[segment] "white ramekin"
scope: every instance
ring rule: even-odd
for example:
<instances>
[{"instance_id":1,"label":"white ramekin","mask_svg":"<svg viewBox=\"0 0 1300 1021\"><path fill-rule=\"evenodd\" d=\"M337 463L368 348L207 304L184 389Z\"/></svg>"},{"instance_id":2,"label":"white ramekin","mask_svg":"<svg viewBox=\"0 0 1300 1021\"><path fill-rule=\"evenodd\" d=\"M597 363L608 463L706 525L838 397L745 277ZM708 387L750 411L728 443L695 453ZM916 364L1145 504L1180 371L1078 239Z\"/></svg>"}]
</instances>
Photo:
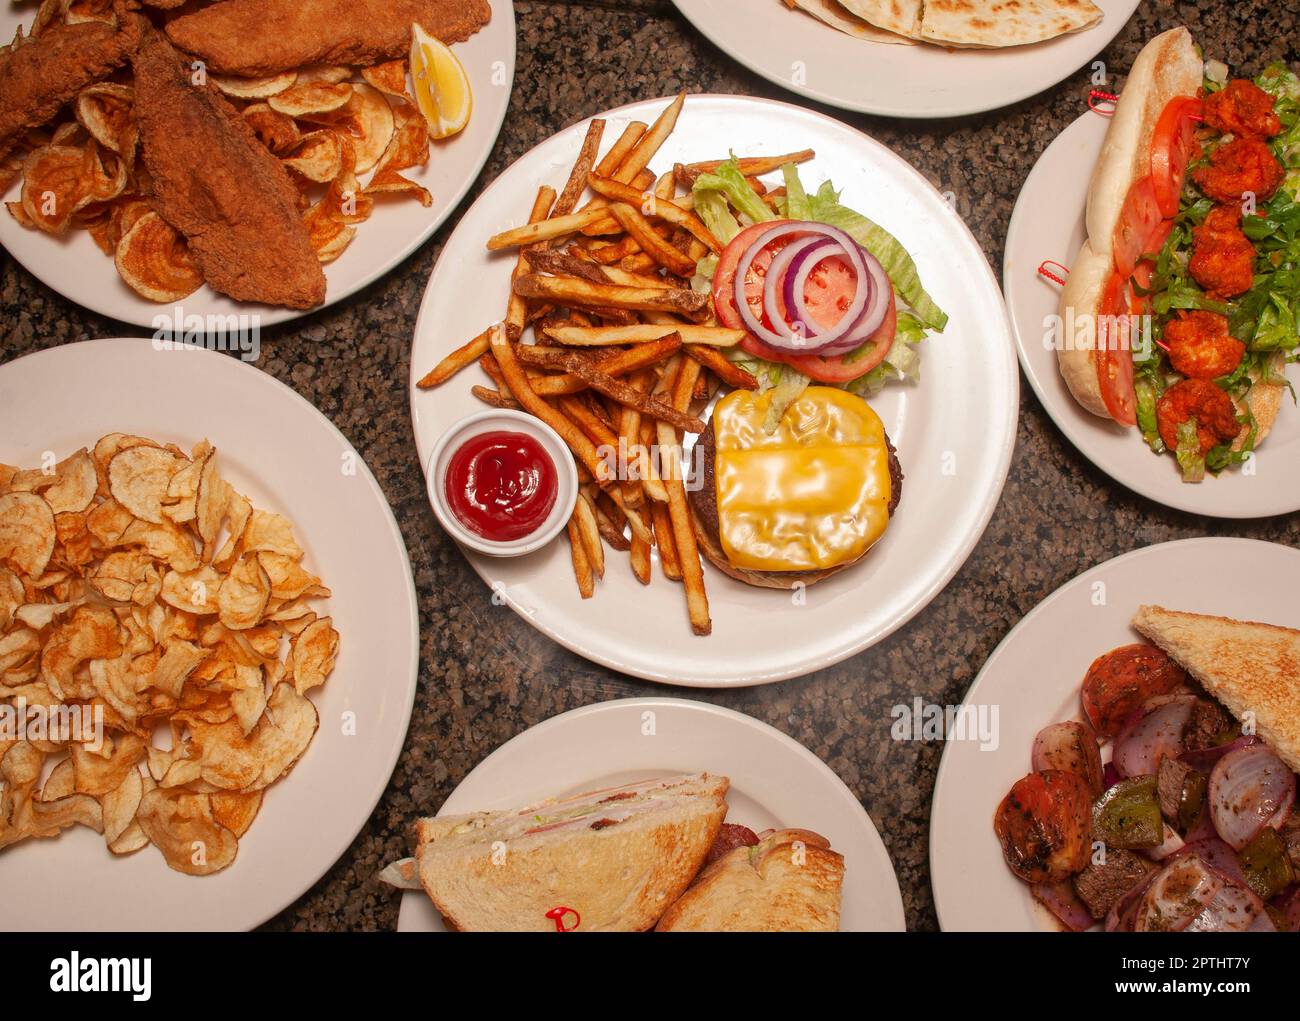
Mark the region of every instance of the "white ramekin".
<instances>
[{"instance_id":1,"label":"white ramekin","mask_svg":"<svg viewBox=\"0 0 1300 1021\"><path fill-rule=\"evenodd\" d=\"M429 501L441 525L460 544L483 554L500 557L522 556L535 551L546 545L565 529L573 511L578 494L578 477L575 463L566 444L552 428L534 416L512 409L489 409L463 419L453 425L440 437L432 450L426 470L426 485ZM464 526L451 510L446 497L445 481L449 463L461 444L475 436L494 431L511 431L527 434L538 441L554 463L557 480L556 500L549 515L537 530L517 540L494 541L475 534Z\"/></svg>"}]
</instances>

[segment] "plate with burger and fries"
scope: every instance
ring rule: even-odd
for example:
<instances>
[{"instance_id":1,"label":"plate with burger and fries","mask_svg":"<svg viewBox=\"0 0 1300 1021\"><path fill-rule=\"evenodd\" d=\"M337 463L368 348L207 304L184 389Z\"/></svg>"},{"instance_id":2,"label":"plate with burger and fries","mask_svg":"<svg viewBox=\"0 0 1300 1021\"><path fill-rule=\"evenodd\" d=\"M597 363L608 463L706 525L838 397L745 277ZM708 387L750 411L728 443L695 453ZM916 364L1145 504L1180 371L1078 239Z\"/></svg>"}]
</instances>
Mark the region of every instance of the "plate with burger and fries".
<instances>
[{"instance_id":1,"label":"plate with burger and fries","mask_svg":"<svg viewBox=\"0 0 1300 1021\"><path fill-rule=\"evenodd\" d=\"M499 177L461 220L429 280L412 350L411 406L416 440L438 516L494 592L545 634L588 659L648 679L702 687L779 681L836 663L886 636L924 607L960 567L986 526L1005 479L1014 438L1018 382L1004 306L980 247L945 199L911 167L872 139L818 113L751 97L685 95L626 106L570 126L526 155ZM560 534L537 548L529 536Z\"/></svg>"},{"instance_id":2,"label":"plate with burger and fries","mask_svg":"<svg viewBox=\"0 0 1300 1021\"><path fill-rule=\"evenodd\" d=\"M513 82L515 35L512 5L488 0L224 0L194 9L116 0L43 0L9 4L0 13L0 228L0 244L44 284L88 309L144 328L213 333L242 314L267 327L335 303L368 285L419 249L475 183L504 121Z\"/></svg>"}]
</instances>

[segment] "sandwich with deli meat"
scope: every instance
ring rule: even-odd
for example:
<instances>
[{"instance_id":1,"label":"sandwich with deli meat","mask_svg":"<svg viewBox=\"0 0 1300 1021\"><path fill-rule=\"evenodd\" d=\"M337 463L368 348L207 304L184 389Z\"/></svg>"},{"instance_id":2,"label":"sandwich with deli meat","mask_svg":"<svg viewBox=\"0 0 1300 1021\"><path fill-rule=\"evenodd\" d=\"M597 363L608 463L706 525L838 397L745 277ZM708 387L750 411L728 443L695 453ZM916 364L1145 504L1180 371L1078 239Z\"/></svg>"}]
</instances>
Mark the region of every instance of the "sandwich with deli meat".
<instances>
[{"instance_id":1,"label":"sandwich with deli meat","mask_svg":"<svg viewBox=\"0 0 1300 1021\"><path fill-rule=\"evenodd\" d=\"M1091 413L1137 429L1155 452L1174 454L1186 482L1195 482L1245 460L1272 429L1289 384L1284 373L1299 344L1295 314L1300 302L1300 203L1300 80L1282 64L1272 65L1254 80L1230 79L1222 64L1204 62L1187 29L1178 27L1153 39L1137 57L1117 105L1089 188L1086 215L1087 239L1074 261L1061 300L1061 317L1068 334L1057 348L1061 371L1072 394Z\"/></svg>"}]
</instances>

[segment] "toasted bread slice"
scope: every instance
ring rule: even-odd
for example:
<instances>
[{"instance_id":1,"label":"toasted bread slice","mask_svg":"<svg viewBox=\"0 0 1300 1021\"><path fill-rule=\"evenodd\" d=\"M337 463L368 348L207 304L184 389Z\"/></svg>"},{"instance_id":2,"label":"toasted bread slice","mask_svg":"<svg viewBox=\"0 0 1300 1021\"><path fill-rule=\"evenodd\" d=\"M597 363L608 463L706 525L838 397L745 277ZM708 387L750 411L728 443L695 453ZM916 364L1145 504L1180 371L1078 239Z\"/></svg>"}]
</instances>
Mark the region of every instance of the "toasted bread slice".
<instances>
[{"instance_id":1,"label":"toasted bread slice","mask_svg":"<svg viewBox=\"0 0 1300 1021\"><path fill-rule=\"evenodd\" d=\"M1300 631L1272 625L1169 610L1156 606L1141 606L1133 620L1133 627L1162 649L1240 720L1252 713L1257 733L1292 770L1300 771Z\"/></svg>"},{"instance_id":2,"label":"toasted bread slice","mask_svg":"<svg viewBox=\"0 0 1300 1021\"><path fill-rule=\"evenodd\" d=\"M726 813L727 777L700 774L650 780L543 802L520 809L422 819L416 825L419 880L451 928L468 931L556 931L558 922L566 931L646 931L686 889L715 840Z\"/></svg>"},{"instance_id":3,"label":"toasted bread slice","mask_svg":"<svg viewBox=\"0 0 1300 1021\"><path fill-rule=\"evenodd\" d=\"M838 931L844 863L825 838L808 830L786 829L766 835L756 846L736 848L706 868L686 893L667 910L657 927L657 931Z\"/></svg>"}]
</instances>

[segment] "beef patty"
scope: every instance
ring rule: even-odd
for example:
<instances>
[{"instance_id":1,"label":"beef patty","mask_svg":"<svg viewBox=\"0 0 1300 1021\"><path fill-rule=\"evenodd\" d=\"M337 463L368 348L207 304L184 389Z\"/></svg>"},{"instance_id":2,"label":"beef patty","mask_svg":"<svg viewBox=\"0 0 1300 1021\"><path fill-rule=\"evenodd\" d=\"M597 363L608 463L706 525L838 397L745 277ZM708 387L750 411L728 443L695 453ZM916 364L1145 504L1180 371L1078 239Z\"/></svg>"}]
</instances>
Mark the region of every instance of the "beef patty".
<instances>
[{"instance_id":1,"label":"beef patty","mask_svg":"<svg viewBox=\"0 0 1300 1021\"><path fill-rule=\"evenodd\" d=\"M709 535L720 544L720 527L716 488L716 440L713 422L710 418L705 430L696 440L696 448L702 453L691 455L692 485L688 495L700 525L708 530ZM891 481L891 497L887 509L891 519L899 503L904 476L894 447L886 434L885 439L889 454L889 470ZM697 485L693 475L697 468L702 474L702 484ZM806 572L788 572L792 578Z\"/></svg>"}]
</instances>

